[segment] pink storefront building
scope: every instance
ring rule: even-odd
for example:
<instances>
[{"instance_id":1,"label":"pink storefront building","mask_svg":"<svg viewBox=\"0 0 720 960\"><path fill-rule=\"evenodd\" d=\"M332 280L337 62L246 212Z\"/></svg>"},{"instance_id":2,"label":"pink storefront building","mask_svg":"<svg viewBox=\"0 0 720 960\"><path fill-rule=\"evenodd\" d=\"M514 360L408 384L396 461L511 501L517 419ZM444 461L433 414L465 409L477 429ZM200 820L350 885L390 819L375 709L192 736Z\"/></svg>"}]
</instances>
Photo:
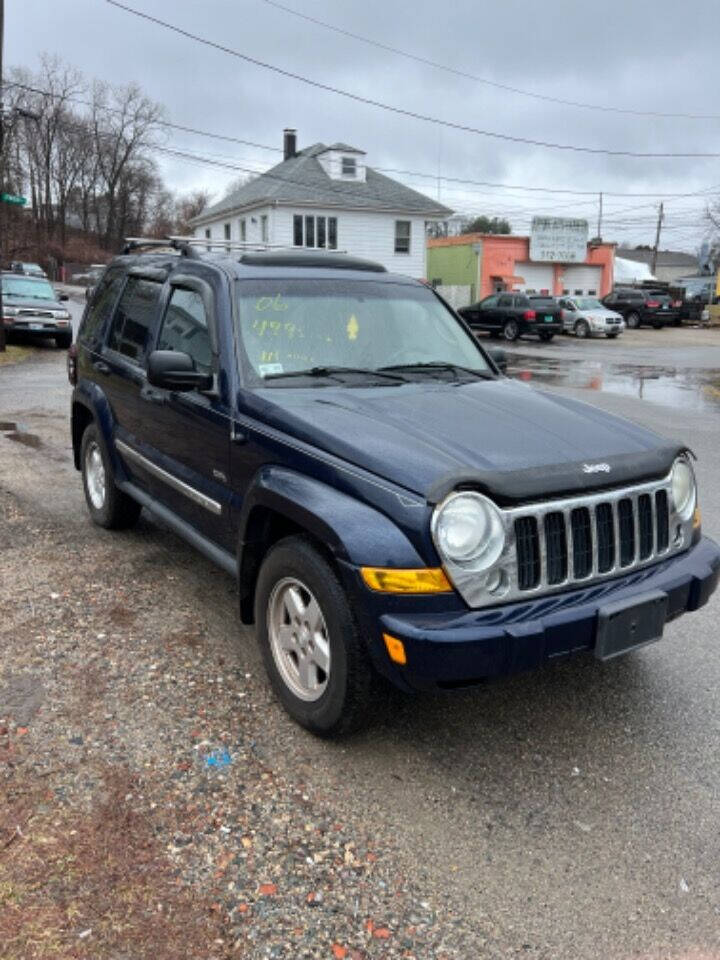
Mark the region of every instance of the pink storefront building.
<instances>
[{"instance_id":1,"label":"pink storefront building","mask_svg":"<svg viewBox=\"0 0 720 960\"><path fill-rule=\"evenodd\" d=\"M585 261L565 262L532 261L530 255L530 236L468 234L454 237L431 238L428 242L427 279L436 286L463 288L467 302L474 302L495 292L510 290L545 293L556 296L569 295L604 296L613 289L615 244L592 241L586 245Z\"/></svg>"}]
</instances>

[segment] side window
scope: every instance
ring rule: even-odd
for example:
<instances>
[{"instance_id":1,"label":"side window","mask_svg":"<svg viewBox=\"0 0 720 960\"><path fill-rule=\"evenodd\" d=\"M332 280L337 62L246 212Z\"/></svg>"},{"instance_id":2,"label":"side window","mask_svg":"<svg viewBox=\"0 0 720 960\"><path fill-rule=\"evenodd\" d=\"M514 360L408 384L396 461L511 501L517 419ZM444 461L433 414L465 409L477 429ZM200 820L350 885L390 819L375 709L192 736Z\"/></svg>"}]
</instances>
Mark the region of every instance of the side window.
<instances>
[{"instance_id":1,"label":"side window","mask_svg":"<svg viewBox=\"0 0 720 960\"><path fill-rule=\"evenodd\" d=\"M212 373L212 353L206 311L201 295L196 291L174 287L159 334L158 349L184 352L190 355L194 361L196 370L203 373Z\"/></svg>"},{"instance_id":2,"label":"side window","mask_svg":"<svg viewBox=\"0 0 720 960\"><path fill-rule=\"evenodd\" d=\"M152 326L162 285L157 282L137 277L130 277L117 307L108 339L108 347L125 356L137 365L143 365L146 356L150 330Z\"/></svg>"},{"instance_id":3,"label":"side window","mask_svg":"<svg viewBox=\"0 0 720 960\"><path fill-rule=\"evenodd\" d=\"M498 307L511 307L513 304L513 298L507 295L499 296L498 303Z\"/></svg>"},{"instance_id":4,"label":"side window","mask_svg":"<svg viewBox=\"0 0 720 960\"><path fill-rule=\"evenodd\" d=\"M86 314L78 337L79 341L86 344L96 343L100 338L106 322L111 315L124 281L124 271L116 270L106 274L94 295Z\"/></svg>"},{"instance_id":5,"label":"side window","mask_svg":"<svg viewBox=\"0 0 720 960\"><path fill-rule=\"evenodd\" d=\"M485 308L495 307L497 305L498 297L493 295L488 297L481 301L481 305Z\"/></svg>"}]
</instances>

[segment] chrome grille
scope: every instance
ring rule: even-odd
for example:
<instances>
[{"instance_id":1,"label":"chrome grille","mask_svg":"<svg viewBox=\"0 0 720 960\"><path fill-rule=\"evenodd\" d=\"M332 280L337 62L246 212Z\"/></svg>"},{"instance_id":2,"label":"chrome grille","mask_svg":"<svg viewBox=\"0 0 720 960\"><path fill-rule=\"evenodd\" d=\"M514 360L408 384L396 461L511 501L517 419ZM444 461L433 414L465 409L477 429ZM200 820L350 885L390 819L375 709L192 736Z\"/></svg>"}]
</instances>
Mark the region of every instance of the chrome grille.
<instances>
[{"instance_id":1,"label":"chrome grille","mask_svg":"<svg viewBox=\"0 0 720 960\"><path fill-rule=\"evenodd\" d=\"M601 578L614 572L621 573L659 558L669 551L671 538L668 491L657 484L648 484L633 491L623 490L562 502L512 510L515 536L516 589L521 593Z\"/></svg>"},{"instance_id":2,"label":"chrome grille","mask_svg":"<svg viewBox=\"0 0 720 960\"><path fill-rule=\"evenodd\" d=\"M19 309L17 315L22 317L41 318L48 318L53 319L54 315L52 311L30 308L25 309Z\"/></svg>"}]
</instances>

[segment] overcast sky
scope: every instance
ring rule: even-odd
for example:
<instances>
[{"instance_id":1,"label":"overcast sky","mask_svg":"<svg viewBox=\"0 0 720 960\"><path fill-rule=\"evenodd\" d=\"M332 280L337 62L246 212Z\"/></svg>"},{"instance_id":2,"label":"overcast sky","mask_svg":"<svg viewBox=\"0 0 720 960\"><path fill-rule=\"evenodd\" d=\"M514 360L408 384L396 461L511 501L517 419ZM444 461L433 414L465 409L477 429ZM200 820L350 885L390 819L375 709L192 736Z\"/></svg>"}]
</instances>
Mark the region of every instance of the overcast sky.
<instances>
[{"instance_id":1,"label":"overcast sky","mask_svg":"<svg viewBox=\"0 0 720 960\"><path fill-rule=\"evenodd\" d=\"M261 0L125 0L130 5L248 55L321 82L433 117L513 136L598 148L644 152L720 152L720 4L715 0L682 4L674 0L611 0L595 4L572 0L452 0L444 3L428 0L280 0L284 5L343 29L469 74L543 96L635 111L713 115L716 119L667 118L571 107L503 90L376 48L293 16ZM625 193L689 193L720 188L720 159L635 159L540 148L463 132L400 116L301 84L184 38L97 0L6 0L5 63L36 69L41 52L56 53L88 75L114 82L137 81L148 95L164 105L171 121L280 148L283 126L297 127L300 146L341 140L366 150L369 166L426 174L396 177L437 198L439 176L516 185ZM533 213L588 217L596 232L597 198L453 184L440 180L439 199L460 212L508 216L516 233L526 231ZM658 197L606 197L603 238L653 243ZM258 170L278 161L277 152L172 131L166 145ZM705 198L668 198L662 247L694 250L707 233L703 218ZM236 174L193 162L157 157L169 186L182 190L207 186L218 198Z\"/></svg>"}]
</instances>

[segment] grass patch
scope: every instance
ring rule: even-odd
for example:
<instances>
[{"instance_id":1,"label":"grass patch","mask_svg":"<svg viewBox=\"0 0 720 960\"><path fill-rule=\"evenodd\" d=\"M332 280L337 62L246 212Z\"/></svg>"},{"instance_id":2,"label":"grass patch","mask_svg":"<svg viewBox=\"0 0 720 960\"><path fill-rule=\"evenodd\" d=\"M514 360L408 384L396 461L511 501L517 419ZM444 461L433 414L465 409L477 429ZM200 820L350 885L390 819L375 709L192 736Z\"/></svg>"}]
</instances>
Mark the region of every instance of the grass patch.
<instances>
[{"instance_id":1,"label":"grass patch","mask_svg":"<svg viewBox=\"0 0 720 960\"><path fill-rule=\"evenodd\" d=\"M27 359L34 352L32 347L26 346L10 345L6 345L6 350L0 353L0 366L5 365L9 365L17 363Z\"/></svg>"}]
</instances>

